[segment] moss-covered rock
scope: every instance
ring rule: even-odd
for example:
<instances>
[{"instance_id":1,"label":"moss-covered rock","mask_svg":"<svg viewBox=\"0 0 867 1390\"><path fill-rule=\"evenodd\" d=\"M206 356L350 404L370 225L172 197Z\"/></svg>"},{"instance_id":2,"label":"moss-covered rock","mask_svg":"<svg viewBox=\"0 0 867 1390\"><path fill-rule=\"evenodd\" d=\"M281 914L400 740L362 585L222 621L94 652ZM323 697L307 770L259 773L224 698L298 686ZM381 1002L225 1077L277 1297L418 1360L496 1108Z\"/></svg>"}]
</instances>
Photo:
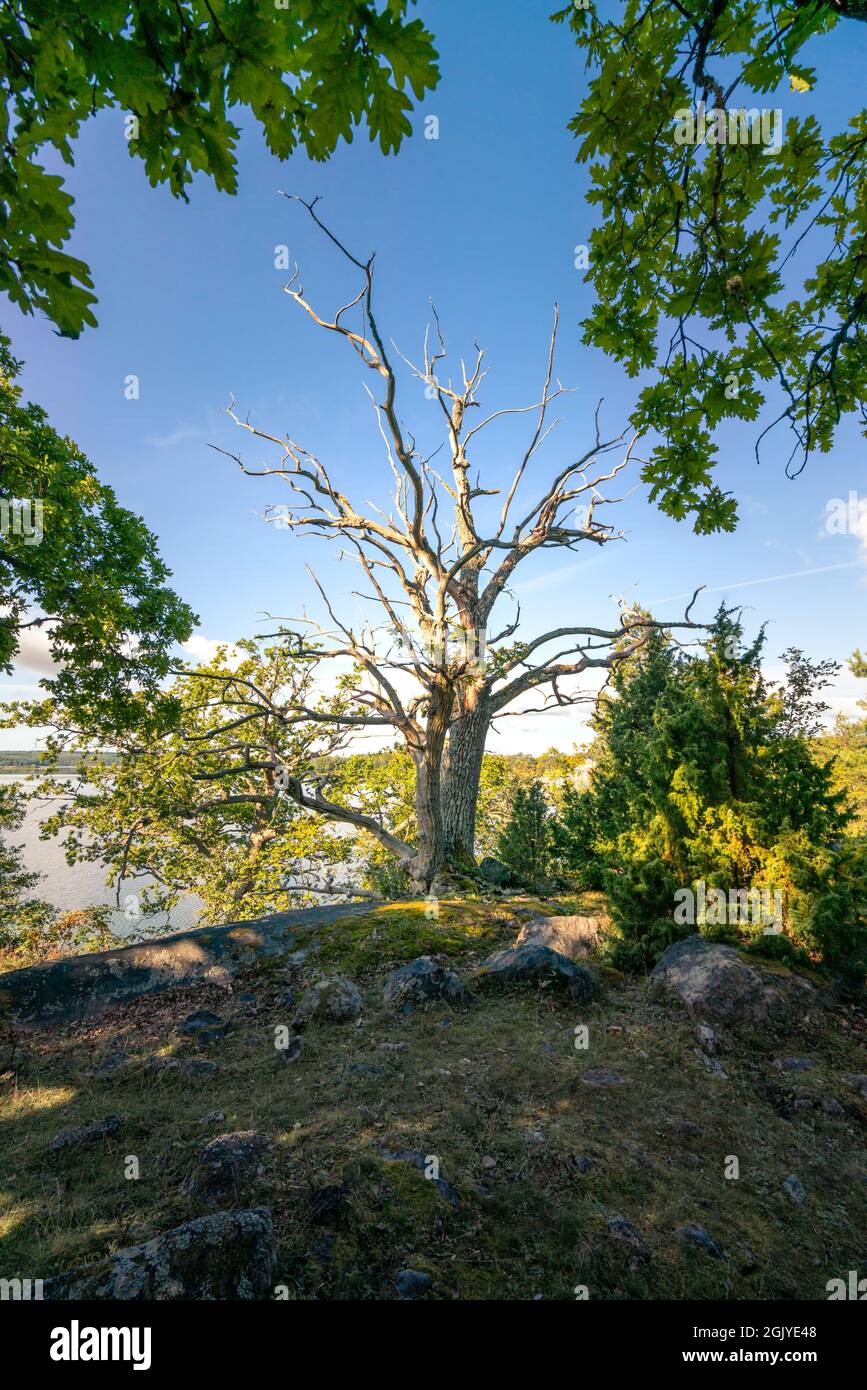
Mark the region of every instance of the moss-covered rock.
<instances>
[{"instance_id":1,"label":"moss-covered rock","mask_svg":"<svg viewBox=\"0 0 867 1390\"><path fill-rule=\"evenodd\" d=\"M43 1295L44 1300L115 1300L266 1299L272 1294L275 1278L274 1236L271 1215L267 1209L224 1211L193 1220L141 1245L125 1248L97 1264L73 1270L44 1282Z\"/></svg>"}]
</instances>

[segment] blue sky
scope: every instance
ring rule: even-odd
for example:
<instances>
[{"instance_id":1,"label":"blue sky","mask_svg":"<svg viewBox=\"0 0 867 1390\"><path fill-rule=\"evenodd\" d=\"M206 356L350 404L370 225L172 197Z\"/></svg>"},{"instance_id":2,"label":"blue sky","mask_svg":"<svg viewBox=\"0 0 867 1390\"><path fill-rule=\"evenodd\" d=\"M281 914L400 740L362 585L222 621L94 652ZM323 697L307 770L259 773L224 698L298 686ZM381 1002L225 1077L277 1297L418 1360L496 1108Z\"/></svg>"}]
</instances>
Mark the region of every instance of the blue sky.
<instances>
[{"instance_id":1,"label":"blue sky","mask_svg":"<svg viewBox=\"0 0 867 1390\"><path fill-rule=\"evenodd\" d=\"M273 159L252 124L240 141L240 194L230 199L198 179L187 205L148 185L141 164L127 154L122 112L106 113L85 126L67 182L76 199L77 229L71 250L89 261L97 285L99 327L72 343L2 303L2 324L23 359L25 393L45 406L55 427L75 438L119 496L155 530L179 591L201 616L200 638L229 640L253 633L264 612L289 615L318 607L305 564L312 563L332 596L348 595L358 578L323 545L265 525L261 513L283 496L272 483L245 478L208 443L237 448L242 441L224 413L229 396L264 429L290 433L320 454L352 496L384 502L389 484L382 448L357 362L346 346L314 328L281 289L287 275L274 267L274 248L285 243L314 305L331 312L358 286L345 265L280 189L323 198L319 211L358 255L377 251L377 296L383 333L416 361L433 298L453 357L471 354L474 336L485 347L489 374L480 397L487 410L534 401L542 381L553 303L560 302L561 328L557 373L575 391L562 402L562 422L536 463L538 482L592 442L593 412L601 396L606 431L620 432L639 387L603 356L580 345L579 321L592 302L573 257L594 223L567 123L581 100L585 75L571 36L548 21L549 6L500 0L423 0L417 10L437 36L443 78L414 114L414 136L396 157L384 158L363 132L324 165ZM616 513L628 540L585 555L541 555L529 561L518 589L527 636L563 622L605 623L616 616L616 596L631 596L673 619L698 583L709 586L703 617L723 598L747 604L750 621L769 621L769 662L790 645L842 661L867 639L864 624L867 547L855 536L822 534L828 501L862 487L864 439L850 423L832 454L816 458L795 482L783 474L788 442L782 431L755 466L752 429L731 427L723 435L718 479L741 500L741 525L734 535L703 537L659 514L639 491ZM867 25L843 24L815 50L819 93L774 95L786 115L809 110L837 125L863 101ZM496 746L504 751L571 745L583 732L574 716L508 720ZM478 462L498 484L513 470L527 427L494 427ZM433 439L435 406L406 372L401 413L422 439ZM844 670L834 695L835 707L852 711L859 684ZM5 685L19 695L40 673L36 654ZM124 399L124 378L140 379L140 399ZM428 115L439 118L439 139L423 138ZM4 745L24 746L24 737L11 731ZM244 444L251 465L266 454Z\"/></svg>"}]
</instances>

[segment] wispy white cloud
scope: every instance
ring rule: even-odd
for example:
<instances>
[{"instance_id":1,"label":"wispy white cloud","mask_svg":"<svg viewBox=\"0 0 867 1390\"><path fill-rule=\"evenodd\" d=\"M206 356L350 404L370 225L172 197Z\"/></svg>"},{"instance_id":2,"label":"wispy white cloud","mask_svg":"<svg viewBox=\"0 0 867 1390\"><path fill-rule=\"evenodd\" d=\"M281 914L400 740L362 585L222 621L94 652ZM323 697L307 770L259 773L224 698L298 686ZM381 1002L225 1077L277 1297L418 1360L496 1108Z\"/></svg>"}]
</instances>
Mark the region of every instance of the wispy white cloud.
<instances>
[{"instance_id":1,"label":"wispy white cloud","mask_svg":"<svg viewBox=\"0 0 867 1390\"><path fill-rule=\"evenodd\" d=\"M218 649L224 646L227 650L227 663L230 668L237 666L243 658L243 654L229 641L206 638L203 634L195 634L182 644L183 649L194 661L202 663L210 662L216 655Z\"/></svg>"},{"instance_id":2,"label":"wispy white cloud","mask_svg":"<svg viewBox=\"0 0 867 1390\"><path fill-rule=\"evenodd\" d=\"M18 651L15 660L15 667L41 675L55 675L60 668L53 658L50 649L48 632L43 628L29 628L22 631L19 636Z\"/></svg>"},{"instance_id":3,"label":"wispy white cloud","mask_svg":"<svg viewBox=\"0 0 867 1390\"><path fill-rule=\"evenodd\" d=\"M165 436L147 436L144 441L147 446L157 448L169 448L174 447L181 443L191 440L201 440L207 438L207 432L201 427L188 424L182 424Z\"/></svg>"},{"instance_id":4,"label":"wispy white cloud","mask_svg":"<svg viewBox=\"0 0 867 1390\"><path fill-rule=\"evenodd\" d=\"M841 570L861 567L861 561L850 561L822 567L816 567L716 586L704 588L701 594L725 593L749 587ZM693 597L691 591L650 600L650 608L666 603Z\"/></svg>"}]
</instances>

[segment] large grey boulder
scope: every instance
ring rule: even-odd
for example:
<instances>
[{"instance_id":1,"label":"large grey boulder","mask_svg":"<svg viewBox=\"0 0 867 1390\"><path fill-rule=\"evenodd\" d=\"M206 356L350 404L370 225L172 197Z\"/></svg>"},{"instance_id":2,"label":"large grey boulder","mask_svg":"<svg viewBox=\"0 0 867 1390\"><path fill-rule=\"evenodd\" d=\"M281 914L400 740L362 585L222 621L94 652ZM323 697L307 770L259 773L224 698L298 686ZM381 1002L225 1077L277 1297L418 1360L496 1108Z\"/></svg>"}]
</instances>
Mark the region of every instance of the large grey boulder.
<instances>
[{"instance_id":1,"label":"large grey boulder","mask_svg":"<svg viewBox=\"0 0 867 1390\"><path fill-rule=\"evenodd\" d=\"M516 945L535 944L544 946L574 960L584 958L598 946L603 932L603 920L597 917L581 915L535 917L524 924L516 940Z\"/></svg>"},{"instance_id":2,"label":"large grey boulder","mask_svg":"<svg viewBox=\"0 0 867 1390\"><path fill-rule=\"evenodd\" d=\"M296 1028L302 1028L311 1022L333 1021L340 1022L353 1020L362 1013L362 996L356 985L343 976L335 975L321 979L307 990L302 997L294 1021Z\"/></svg>"},{"instance_id":3,"label":"large grey boulder","mask_svg":"<svg viewBox=\"0 0 867 1390\"><path fill-rule=\"evenodd\" d=\"M746 1023L758 1025L785 1020L819 1002L819 991L807 980L782 966L764 964L748 959L732 947L711 941L695 934L668 947L651 973L650 987L674 993L691 1012L727 1023Z\"/></svg>"},{"instance_id":4,"label":"large grey boulder","mask_svg":"<svg viewBox=\"0 0 867 1390\"><path fill-rule=\"evenodd\" d=\"M269 1210L260 1209L224 1211L192 1220L142 1244L123 1249L95 1264L79 1267L44 1282L43 1291L44 1300L243 1300L268 1299L274 1288L276 1265L272 1219Z\"/></svg>"},{"instance_id":5,"label":"large grey boulder","mask_svg":"<svg viewBox=\"0 0 867 1390\"><path fill-rule=\"evenodd\" d=\"M597 993L592 975L586 969L558 952L538 944L528 943L496 952L473 974L472 979L478 988L508 987L517 983L554 983L569 990L573 999L582 1004L591 1002Z\"/></svg>"},{"instance_id":6,"label":"large grey boulder","mask_svg":"<svg viewBox=\"0 0 867 1390\"><path fill-rule=\"evenodd\" d=\"M436 999L443 999L451 1003L470 1003L473 997L456 975L428 956L423 956L396 969L387 979L383 988L383 999L385 1004L399 1009L409 1003L417 1004Z\"/></svg>"},{"instance_id":7,"label":"large grey boulder","mask_svg":"<svg viewBox=\"0 0 867 1390\"><path fill-rule=\"evenodd\" d=\"M371 911L370 901L360 904L344 904L295 910L250 921L196 929L106 951L63 958L3 974L0 990L0 1015L8 1005L12 1019L28 1027L92 1016L129 1000L149 994L200 984L228 985L241 972L266 960L291 962L296 930L322 926Z\"/></svg>"}]
</instances>

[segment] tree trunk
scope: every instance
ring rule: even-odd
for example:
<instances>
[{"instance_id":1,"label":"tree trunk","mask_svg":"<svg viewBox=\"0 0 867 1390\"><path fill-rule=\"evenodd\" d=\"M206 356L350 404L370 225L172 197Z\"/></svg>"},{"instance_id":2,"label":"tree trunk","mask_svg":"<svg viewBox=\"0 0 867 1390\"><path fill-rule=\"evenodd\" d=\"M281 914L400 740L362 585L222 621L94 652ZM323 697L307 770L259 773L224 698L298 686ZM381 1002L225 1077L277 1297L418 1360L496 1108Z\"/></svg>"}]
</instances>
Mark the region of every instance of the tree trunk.
<instances>
[{"instance_id":1,"label":"tree trunk","mask_svg":"<svg viewBox=\"0 0 867 1390\"><path fill-rule=\"evenodd\" d=\"M451 725L444 762L442 809L445 858L457 867L475 865L475 837L477 808L483 757L491 716L489 699L482 694L474 708Z\"/></svg>"},{"instance_id":2,"label":"tree trunk","mask_svg":"<svg viewBox=\"0 0 867 1390\"><path fill-rule=\"evenodd\" d=\"M451 691L432 691L423 748L414 756L416 771L415 805L417 824L416 852L409 866L411 880L416 890L428 895L444 861L444 843L442 809L442 768L451 699Z\"/></svg>"}]
</instances>

